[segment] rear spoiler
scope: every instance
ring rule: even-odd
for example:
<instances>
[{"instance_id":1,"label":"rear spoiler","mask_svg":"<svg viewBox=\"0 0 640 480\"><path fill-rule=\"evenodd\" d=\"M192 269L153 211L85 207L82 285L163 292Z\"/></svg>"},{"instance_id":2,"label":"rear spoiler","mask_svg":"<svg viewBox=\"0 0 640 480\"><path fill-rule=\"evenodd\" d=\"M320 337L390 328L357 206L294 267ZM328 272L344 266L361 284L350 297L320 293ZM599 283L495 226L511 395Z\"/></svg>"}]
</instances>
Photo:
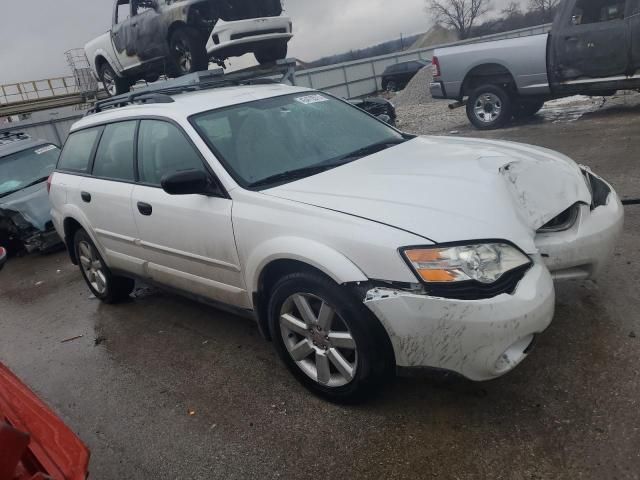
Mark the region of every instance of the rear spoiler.
<instances>
[{"instance_id":1,"label":"rear spoiler","mask_svg":"<svg viewBox=\"0 0 640 480\"><path fill-rule=\"evenodd\" d=\"M85 480L88 474L89 450L75 434L23 383L4 366L0 362L0 453L0 479L32 480L50 478L54 480Z\"/></svg>"}]
</instances>

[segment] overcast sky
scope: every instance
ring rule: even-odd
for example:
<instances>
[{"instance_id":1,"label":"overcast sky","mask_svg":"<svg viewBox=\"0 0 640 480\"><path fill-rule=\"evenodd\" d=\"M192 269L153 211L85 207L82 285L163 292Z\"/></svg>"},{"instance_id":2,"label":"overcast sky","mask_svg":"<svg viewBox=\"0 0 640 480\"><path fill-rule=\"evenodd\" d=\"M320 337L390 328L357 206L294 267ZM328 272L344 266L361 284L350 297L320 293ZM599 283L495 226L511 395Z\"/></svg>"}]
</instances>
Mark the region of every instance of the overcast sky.
<instances>
[{"instance_id":1,"label":"overcast sky","mask_svg":"<svg viewBox=\"0 0 640 480\"><path fill-rule=\"evenodd\" d=\"M81 47L89 40L110 28L113 0L1 0L0 5L0 84L61 76L69 74L65 59L64 52L72 48ZM293 18L295 35L290 44L289 54L307 62L327 55L367 46L398 37L400 33L409 34L426 31L432 23L424 8L425 0L285 0L286 14Z\"/></svg>"}]
</instances>

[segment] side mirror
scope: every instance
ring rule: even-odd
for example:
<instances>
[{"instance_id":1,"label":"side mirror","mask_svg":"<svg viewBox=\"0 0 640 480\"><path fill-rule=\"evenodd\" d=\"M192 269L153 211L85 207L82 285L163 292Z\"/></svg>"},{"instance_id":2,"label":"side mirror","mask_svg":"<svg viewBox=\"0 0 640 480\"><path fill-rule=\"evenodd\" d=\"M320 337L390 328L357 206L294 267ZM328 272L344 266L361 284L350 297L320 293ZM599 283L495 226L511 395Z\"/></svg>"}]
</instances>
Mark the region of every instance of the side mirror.
<instances>
[{"instance_id":1,"label":"side mirror","mask_svg":"<svg viewBox=\"0 0 640 480\"><path fill-rule=\"evenodd\" d=\"M202 194L204 195L212 193L214 189L212 188L210 178L205 172L198 170L188 170L166 175L161 179L161 186L165 192L171 195L181 195Z\"/></svg>"},{"instance_id":2,"label":"side mirror","mask_svg":"<svg viewBox=\"0 0 640 480\"><path fill-rule=\"evenodd\" d=\"M388 124L392 123L391 122L391 118L389 115L385 114L382 114L377 116L378 119Z\"/></svg>"}]
</instances>

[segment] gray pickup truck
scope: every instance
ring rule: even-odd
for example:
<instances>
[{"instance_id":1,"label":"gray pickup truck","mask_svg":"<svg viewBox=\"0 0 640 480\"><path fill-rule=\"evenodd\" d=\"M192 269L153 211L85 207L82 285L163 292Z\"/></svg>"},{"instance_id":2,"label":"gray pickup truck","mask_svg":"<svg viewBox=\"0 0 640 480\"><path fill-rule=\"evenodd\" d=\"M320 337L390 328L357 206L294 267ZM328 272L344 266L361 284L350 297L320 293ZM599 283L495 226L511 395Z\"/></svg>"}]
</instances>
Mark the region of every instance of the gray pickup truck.
<instances>
[{"instance_id":1,"label":"gray pickup truck","mask_svg":"<svg viewBox=\"0 0 640 480\"><path fill-rule=\"evenodd\" d=\"M433 98L453 99L466 104L467 115L472 124L479 129L492 129L502 127L513 118L524 118L534 115L543 105L546 100L578 94L597 96L609 96L621 89L640 89L640 0L564 0L558 10L550 32L545 34L437 49L433 57L434 79L430 86Z\"/></svg>"}]
</instances>

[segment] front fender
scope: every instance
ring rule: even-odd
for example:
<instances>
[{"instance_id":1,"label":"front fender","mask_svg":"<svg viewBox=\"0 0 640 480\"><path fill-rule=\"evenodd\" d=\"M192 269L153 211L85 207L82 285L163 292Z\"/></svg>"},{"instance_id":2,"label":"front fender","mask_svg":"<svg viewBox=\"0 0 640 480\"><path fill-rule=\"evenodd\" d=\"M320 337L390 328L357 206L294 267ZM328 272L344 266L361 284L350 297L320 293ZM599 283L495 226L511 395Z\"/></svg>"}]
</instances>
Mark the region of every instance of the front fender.
<instances>
[{"instance_id":1,"label":"front fender","mask_svg":"<svg viewBox=\"0 0 640 480\"><path fill-rule=\"evenodd\" d=\"M113 56L107 51L103 48L98 48L93 55L92 69L99 80L99 74L97 66L97 62L99 57L103 57L119 77L123 77L122 73L119 67L119 63L115 61Z\"/></svg>"},{"instance_id":2,"label":"front fender","mask_svg":"<svg viewBox=\"0 0 640 480\"><path fill-rule=\"evenodd\" d=\"M254 249L247 258L245 270L246 282L253 293L258 290L260 276L265 267L273 261L285 259L299 261L310 265L326 274L339 284L368 281L366 275L350 260L339 252L323 244L305 238L295 237L277 237L261 244Z\"/></svg>"}]
</instances>

